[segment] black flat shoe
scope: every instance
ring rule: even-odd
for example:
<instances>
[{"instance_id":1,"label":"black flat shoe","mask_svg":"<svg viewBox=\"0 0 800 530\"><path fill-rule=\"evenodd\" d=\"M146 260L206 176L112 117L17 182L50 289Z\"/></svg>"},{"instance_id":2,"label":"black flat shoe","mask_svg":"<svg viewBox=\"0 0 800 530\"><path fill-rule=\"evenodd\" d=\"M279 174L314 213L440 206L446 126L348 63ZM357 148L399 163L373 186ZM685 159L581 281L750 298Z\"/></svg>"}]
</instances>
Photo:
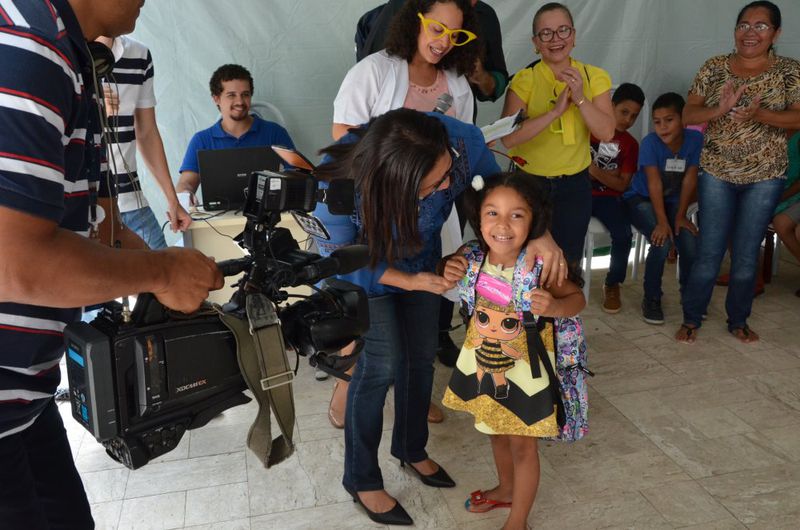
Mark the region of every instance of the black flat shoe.
<instances>
[{"instance_id":1,"label":"black flat shoe","mask_svg":"<svg viewBox=\"0 0 800 530\"><path fill-rule=\"evenodd\" d=\"M419 472L410 462L408 466L414 472L425 485L438 488L453 488L456 484L443 468L442 466L435 472L433 474L425 475ZM400 466L405 468L405 462L400 459Z\"/></svg>"},{"instance_id":2,"label":"black flat shoe","mask_svg":"<svg viewBox=\"0 0 800 530\"><path fill-rule=\"evenodd\" d=\"M404 509L398 500L392 509L386 512L373 512L364 505L356 492L346 487L344 489L352 496L353 502L359 504L365 511L370 519L376 523L388 525L413 525L413 520Z\"/></svg>"}]
</instances>

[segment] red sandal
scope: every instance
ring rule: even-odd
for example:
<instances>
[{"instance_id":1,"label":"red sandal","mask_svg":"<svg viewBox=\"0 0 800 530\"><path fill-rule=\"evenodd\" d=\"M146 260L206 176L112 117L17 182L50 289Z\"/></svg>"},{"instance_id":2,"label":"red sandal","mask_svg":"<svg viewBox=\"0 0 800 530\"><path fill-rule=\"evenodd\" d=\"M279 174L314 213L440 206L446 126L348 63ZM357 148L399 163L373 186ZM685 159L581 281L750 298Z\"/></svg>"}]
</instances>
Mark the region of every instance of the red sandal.
<instances>
[{"instance_id":1,"label":"red sandal","mask_svg":"<svg viewBox=\"0 0 800 530\"><path fill-rule=\"evenodd\" d=\"M486 498L484 491L478 490L470 493L470 498L465 501L465 508L472 513L485 513L497 508L510 508L513 504L510 502L506 502L498 501ZM482 507L478 509L474 509L477 507Z\"/></svg>"}]
</instances>

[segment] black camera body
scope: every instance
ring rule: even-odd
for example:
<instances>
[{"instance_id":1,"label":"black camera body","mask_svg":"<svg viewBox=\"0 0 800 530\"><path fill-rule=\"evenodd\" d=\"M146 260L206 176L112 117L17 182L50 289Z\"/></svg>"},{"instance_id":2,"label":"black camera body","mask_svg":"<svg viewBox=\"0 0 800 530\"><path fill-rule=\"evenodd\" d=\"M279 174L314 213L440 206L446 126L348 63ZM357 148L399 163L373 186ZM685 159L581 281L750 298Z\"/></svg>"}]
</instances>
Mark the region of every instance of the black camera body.
<instances>
[{"instance_id":1,"label":"black camera body","mask_svg":"<svg viewBox=\"0 0 800 530\"><path fill-rule=\"evenodd\" d=\"M338 357L338 350L355 340L358 346L369 325L367 298L362 288L348 282L328 277L362 268L367 262L366 246L344 247L327 258L302 250L287 229L276 226L284 210L306 216L316 206L317 182L309 173L291 172L256 172L251 175L244 211L247 226L237 240L251 255L217 264L226 277L245 272L229 302L220 308L206 304L190 316L167 309L150 293L140 294L131 313L118 302L107 303L93 322L69 324L64 331L72 412L75 419L94 435L111 457L133 470L176 447L186 430L201 427L225 409L251 401L243 392L248 389L238 367L236 338L220 319L220 311L246 320L245 301L251 292L264 295L276 305L285 344L299 355L308 356L311 364L335 376L347 379L345 373L358 356ZM317 291L293 304L279 305L289 297L284 288L305 284ZM327 277L322 287L313 286Z\"/></svg>"},{"instance_id":2,"label":"black camera body","mask_svg":"<svg viewBox=\"0 0 800 530\"><path fill-rule=\"evenodd\" d=\"M199 312L187 318L175 318L149 294L139 296L130 323L123 322L121 303L108 303L93 322L72 324L65 329L71 402L73 417L92 433L114 459L133 469L175 448L186 430L201 427L223 410L250 401L243 393L246 387L239 371L234 336L221 322L214 311Z\"/></svg>"}]
</instances>

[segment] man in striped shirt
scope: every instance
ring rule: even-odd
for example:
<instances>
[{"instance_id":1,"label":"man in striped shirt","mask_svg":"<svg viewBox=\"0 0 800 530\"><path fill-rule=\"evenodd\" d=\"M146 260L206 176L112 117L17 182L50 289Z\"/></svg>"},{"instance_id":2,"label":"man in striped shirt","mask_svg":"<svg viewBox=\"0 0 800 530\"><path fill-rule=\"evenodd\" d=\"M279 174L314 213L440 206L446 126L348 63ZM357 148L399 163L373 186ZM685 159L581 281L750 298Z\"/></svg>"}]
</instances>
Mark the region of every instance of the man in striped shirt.
<instances>
[{"instance_id":1,"label":"man in striped shirt","mask_svg":"<svg viewBox=\"0 0 800 530\"><path fill-rule=\"evenodd\" d=\"M164 194L168 207L167 216L173 231L186 230L191 222L191 217L179 203L171 177L161 136L156 122L153 80L154 71L152 58L148 47L128 36L114 38L102 36L96 40L111 49L115 59L114 69L108 77L103 86L111 142L109 148L108 166L103 168L100 186L109 184L117 190L117 202L123 222L140 236L151 249L166 248L167 244L160 226L141 189L137 172L136 153L139 153Z\"/></svg>"},{"instance_id":2,"label":"man in striped shirt","mask_svg":"<svg viewBox=\"0 0 800 530\"><path fill-rule=\"evenodd\" d=\"M80 307L138 292L152 292L168 307L186 312L197 308L210 289L222 287L222 279L214 262L191 249L168 249L160 251L115 249L88 239L91 204L95 199L102 149L93 68L86 41L102 35L123 35L132 31L143 0L0 0L0 465L0 525L4 528L93 528L87 497L75 468L61 418L52 397L60 378L58 363L63 352L62 328L80 316Z\"/></svg>"}]
</instances>

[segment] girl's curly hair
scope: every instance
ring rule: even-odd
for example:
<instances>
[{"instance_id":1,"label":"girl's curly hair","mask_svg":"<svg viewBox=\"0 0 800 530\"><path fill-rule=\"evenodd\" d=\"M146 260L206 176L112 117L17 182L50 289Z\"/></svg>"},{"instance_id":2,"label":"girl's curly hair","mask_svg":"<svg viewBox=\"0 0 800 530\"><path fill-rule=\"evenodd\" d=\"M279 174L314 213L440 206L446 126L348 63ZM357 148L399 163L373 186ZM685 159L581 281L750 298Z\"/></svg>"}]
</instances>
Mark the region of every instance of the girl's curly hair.
<instances>
[{"instance_id":1,"label":"girl's curly hair","mask_svg":"<svg viewBox=\"0 0 800 530\"><path fill-rule=\"evenodd\" d=\"M523 198L530 208L532 213L531 225L529 229L527 241L535 239L541 236L549 229L552 209L552 205L547 190L534 178L520 170L510 172L503 172L484 177L484 185L479 191L470 186L466 189L464 195L464 204L468 221L474 230L482 250L487 251L488 246L481 233L481 207L487 195L497 187L506 187L514 190Z\"/></svg>"},{"instance_id":2,"label":"girl's curly hair","mask_svg":"<svg viewBox=\"0 0 800 530\"><path fill-rule=\"evenodd\" d=\"M392 20L385 43L386 50L389 55L396 56L410 62L417 52L419 34L422 29L422 25L416 13L421 13L426 17L436 3L452 3L463 13L462 29L478 34L477 23L472 5L469 0L407 0ZM469 75L474 69L475 63L480 53L480 47L477 40L464 45L453 47L448 54L443 57L436 67L443 70L454 69L458 75Z\"/></svg>"},{"instance_id":3,"label":"girl's curly hair","mask_svg":"<svg viewBox=\"0 0 800 530\"><path fill-rule=\"evenodd\" d=\"M530 207L533 215L528 234L527 241L539 238L550 228L550 222L552 215L552 203L549 191L543 186L539 180L518 169L511 172L501 172L483 178L484 184L478 191L469 185L464 194L464 207L468 220L476 235L481 249L486 253L489 249L481 231L481 207L487 195L493 190L499 187L507 187L517 192ZM580 287L584 285L581 272L576 263L568 263L568 279Z\"/></svg>"}]
</instances>

